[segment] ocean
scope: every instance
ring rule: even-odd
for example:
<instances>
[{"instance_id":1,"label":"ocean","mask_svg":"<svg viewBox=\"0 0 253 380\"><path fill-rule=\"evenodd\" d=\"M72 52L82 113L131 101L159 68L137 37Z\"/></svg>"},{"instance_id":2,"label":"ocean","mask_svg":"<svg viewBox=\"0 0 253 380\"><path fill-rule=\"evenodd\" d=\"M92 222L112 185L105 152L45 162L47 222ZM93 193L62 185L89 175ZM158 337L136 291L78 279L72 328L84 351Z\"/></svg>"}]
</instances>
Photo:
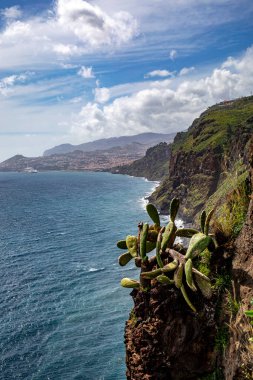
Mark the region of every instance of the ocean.
<instances>
[{"instance_id":1,"label":"ocean","mask_svg":"<svg viewBox=\"0 0 253 380\"><path fill-rule=\"evenodd\" d=\"M122 277L138 278L138 271L131 262L124 268L119 267L117 262L119 254L124 252L116 248L116 241L130 234L136 234L138 221L147 219L143 197L152 191L155 184L144 179L106 173L84 172L45 172L36 174L20 173L0 173L0 333L0 378L4 380L125 380L125 370L124 325L132 306L132 301L129 290L121 288L120 281Z\"/></svg>"}]
</instances>

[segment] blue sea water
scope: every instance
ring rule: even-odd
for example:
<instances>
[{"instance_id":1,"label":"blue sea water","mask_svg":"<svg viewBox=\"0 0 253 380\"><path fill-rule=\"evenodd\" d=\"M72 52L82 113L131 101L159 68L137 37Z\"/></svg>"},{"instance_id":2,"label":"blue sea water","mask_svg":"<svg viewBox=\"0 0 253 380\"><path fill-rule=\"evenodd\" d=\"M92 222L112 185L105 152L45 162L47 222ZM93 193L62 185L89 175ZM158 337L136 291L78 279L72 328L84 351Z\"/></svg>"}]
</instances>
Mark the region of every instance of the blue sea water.
<instances>
[{"instance_id":1,"label":"blue sea water","mask_svg":"<svg viewBox=\"0 0 253 380\"><path fill-rule=\"evenodd\" d=\"M127 289L121 288L119 284L122 277L137 277L138 271L131 262L125 268L120 268L117 263L118 254L123 253L115 247L115 242L129 234L136 233L138 221L147 219L141 198L153 188L154 184L143 179L105 173L81 172L46 172L37 174L15 173L0 173L0 368L0 378L6 380L32 379L37 380L125 380L124 324L132 307L132 300Z\"/></svg>"}]
</instances>

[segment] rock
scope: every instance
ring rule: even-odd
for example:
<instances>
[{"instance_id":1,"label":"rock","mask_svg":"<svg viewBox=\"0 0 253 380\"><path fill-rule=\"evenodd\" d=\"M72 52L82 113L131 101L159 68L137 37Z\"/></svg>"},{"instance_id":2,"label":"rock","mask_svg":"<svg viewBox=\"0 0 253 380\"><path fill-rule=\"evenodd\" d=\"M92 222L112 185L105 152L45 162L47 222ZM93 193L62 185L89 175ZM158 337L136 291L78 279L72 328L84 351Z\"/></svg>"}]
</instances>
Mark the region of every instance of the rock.
<instances>
[{"instance_id":1,"label":"rock","mask_svg":"<svg viewBox=\"0 0 253 380\"><path fill-rule=\"evenodd\" d=\"M139 322L135 324L130 319L126 324L125 336L126 348L127 380L134 380L147 378L151 380L178 380L197 379L198 376L209 373L214 369L217 353L214 346L216 331L215 311L216 301L213 299L205 303L196 296L200 306L199 313L195 314L190 311L181 294L176 288L169 288L168 286L156 285L151 289L150 294L139 291L133 291L132 294L134 302L134 307L133 312L136 318L140 318ZM143 308L144 303L147 307Z\"/></svg>"}]
</instances>

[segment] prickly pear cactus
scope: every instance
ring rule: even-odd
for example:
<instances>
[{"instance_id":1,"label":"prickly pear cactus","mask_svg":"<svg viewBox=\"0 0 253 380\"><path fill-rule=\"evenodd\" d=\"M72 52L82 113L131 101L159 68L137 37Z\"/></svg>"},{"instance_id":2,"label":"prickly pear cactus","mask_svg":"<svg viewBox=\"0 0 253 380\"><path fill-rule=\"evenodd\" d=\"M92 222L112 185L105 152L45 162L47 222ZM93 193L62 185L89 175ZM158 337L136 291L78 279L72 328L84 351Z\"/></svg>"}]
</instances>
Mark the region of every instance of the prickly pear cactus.
<instances>
[{"instance_id":1,"label":"prickly pear cactus","mask_svg":"<svg viewBox=\"0 0 253 380\"><path fill-rule=\"evenodd\" d=\"M175 222L179 207L179 200L175 198L171 201L169 213L170 218L167 226L161 226L159 214L154 205L148 204L146 208L149 216L155 225L150 225L147 223L140 223L138 226L138 231L136 236L129 235L124 239L117 242L117 248L129 250L119 256L119 266L126 266L130 260L134 259L136 266L140 268L140 276L139 280L124 278L121 281L121 285L126 288L135 288L144 291L149 291L150 288L157 283L163 284L165 286L173 286L180 291L190 309L194 312L198 311L192 303L187 293L188 289L192 292L200 292L204 297L208 299L212 297L212 292L211 281L206 275L202 273L194 266L203 251L207 250L212 251L217 247L214 236L209 235L209 227L211 218L213 214L213 209L207 215L204 210L201 215L200 226L200 231L193 228L182 228L178 229ZM182 254L182 246L176 242L176 238L190 238L188 248L183 249ZM155 255L147 256L155 249Z\"/></svg>"}]
</instances>

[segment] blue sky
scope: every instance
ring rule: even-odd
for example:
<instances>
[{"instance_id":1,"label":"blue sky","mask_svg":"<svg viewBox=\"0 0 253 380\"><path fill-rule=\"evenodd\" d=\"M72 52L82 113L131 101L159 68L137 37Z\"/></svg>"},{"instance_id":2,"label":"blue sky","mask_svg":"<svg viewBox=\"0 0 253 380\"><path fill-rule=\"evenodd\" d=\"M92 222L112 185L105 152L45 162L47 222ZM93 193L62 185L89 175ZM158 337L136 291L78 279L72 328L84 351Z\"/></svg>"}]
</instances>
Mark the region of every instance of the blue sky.
<instances>
[{"instance_id":1,"label":"blue sky","mask_svg":"<svg viewBox=\"0 0 253 380\"><path fill-rule=\"evenodd\" d=\"M18 153L28 156L41 155L44 150L56 145L69 142L75 144L100 138L139 133L150 131L167 133L186 129L197 116L210 105L223 100L251 94L253 89L253 0L152 0L141 1L101 0L88 1L76 0L40 1L18 0L0 0L0 161Z\"/></svg>"}]
</instances>

